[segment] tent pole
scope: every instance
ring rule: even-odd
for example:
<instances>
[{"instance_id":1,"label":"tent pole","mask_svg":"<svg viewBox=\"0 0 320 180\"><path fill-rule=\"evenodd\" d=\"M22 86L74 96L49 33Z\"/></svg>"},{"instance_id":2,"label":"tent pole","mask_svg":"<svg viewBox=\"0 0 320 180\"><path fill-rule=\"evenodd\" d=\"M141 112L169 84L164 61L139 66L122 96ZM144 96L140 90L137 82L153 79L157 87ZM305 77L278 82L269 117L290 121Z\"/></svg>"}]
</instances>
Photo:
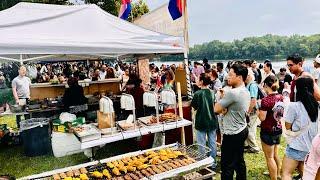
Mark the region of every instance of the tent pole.
<instances>
[{"instance_id":1,"label":"tent pole","mask_svg":"<svg viewBox=\"0 0 320 180\"><path fill-rule=\"evenodd\" d=\"M191 100L192 98L192 92L190 76L190 72L188 64L188 57L189 45L188 28L188 15L187 6L187 2L188 1L184 0L180 2L184 3L182 5L183 9L184 27L184 61L186 73L187 85L187 89L188 99Z\"/></svg>"},{"instance_id":2,"label":"tent pole","mask_svg":"<svg viewBox=\"0 0 320 180\"><path fill-rule=\"evenodd\" d=\"M21 53L20 55L20 64L22 67L23 63L23 58Z\"/></svg>"},{"instance_id":3,"label":"tent pole","mask_svg":"<svg viewBox=\"0 0 320 180\"><path fill-rule=\"evenodd\" d=\"M188 54L189 48L188 29L188 21L187 4L187 0L182 0L181 3L182 1L184 24L184 32L183 30L184 36L184 61L186 73L187 87L187 92L189 101L190 100L192 99L192 93L190 77L190 72L188 64ZM181 129L181 141L184 146L186 144L185 137L185 130L183 126ZM178 111L181 113L180 116L183 117L183 112ZM192 134L194 134L193 131L192 129ZM182 107L181 106L181 111L182 111ZM182 101L181 99L181 103L182 105ZM180 86L180 83L179 84Z\"/></svg>"},{"instance_id":4,"label":"tent pole","mask_svg":"<svg viewBox=\"0 0 320 180\"><path fill-rule=\"evenodd\" d=\"M22 55L20 55L20 61L24 62L29 61L41 60L42 59L50 58L62 56L63 55L48 55L40 56L29 58L22 60Z\"/></svg>"}]
</instances>

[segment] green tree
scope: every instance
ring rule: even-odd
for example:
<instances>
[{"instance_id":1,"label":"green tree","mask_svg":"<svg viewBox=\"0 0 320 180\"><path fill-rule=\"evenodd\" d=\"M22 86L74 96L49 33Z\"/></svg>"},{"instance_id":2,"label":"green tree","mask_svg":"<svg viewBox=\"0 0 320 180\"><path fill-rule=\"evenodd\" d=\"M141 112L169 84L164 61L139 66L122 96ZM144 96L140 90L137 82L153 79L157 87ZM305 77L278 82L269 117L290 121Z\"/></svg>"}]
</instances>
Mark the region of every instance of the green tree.
<instances>
[{"instance_id":1,"label":"green tree","mask_svg":"<svg viewBox=\"0 0 320 180\"><path fill-rule=\"evenodd\" d=\"M121 1L122 0L85 0L85 3L88 4L95 4L97 5L102 9L111 14L115 16L118 16L118 12L120 7Z\"/></svg>"},{"instance_id":2,"label":"green tree","mask_svg":"<svg viewBox=\"0 0 320 180\"><path fill-rule=\"evenodd\" d=\"M3 10L11 7L15 5L20 2L27 2L40 3L53 4L57 4L61 5L72 4L67 0L0 0L0 10Z\"/></svg>"},{"instance_id":3,"label":"green tree","mask_svg":"<svg viewBox=\"0 0 320 180\"><path fill-rule=\"evenodd\" d=\"M107 12L114 15L114 16L118 16L119 11L121 3L121 0L85 0L85 3L88 4L95 4ZM132 5L131 12L128 19L131 22L137 18L141 17L144 13L145 14L149 12L149 9L145 1L146 0L138 0L140 1L130 4Z\"/></svg>"},{"instance_id":4,"label":"green tree","mask_svg":"<svg viewBox=\"0 0 320 180\"><path fill-rule=\"evenodd\" d=\"M132 22L136 19L149 12L149 8L146 3L145 0L139 0L138 2L132 3L132 9L128 19L131 23Z\"/></svg>"},{"instance_id":5,"label":"green tree","mask_svg":"<svg viewBox=\"0 0 320 180\"><path fill-rule=\"evenodd\" d=\"M309 36L291 35L293 36L281 36L268 34L261 37L248 37L241 40L235 40L231 42L223 42L216 40L206 43L195 45L190 50L189 58L197 60L202 59L205 57L212 60L217 59L261 59L272 58L276 57L279 58L283 58L290 54L294 53L298 53L305 57L313 57L320 52L320 34L317 34ZM164 57L161 59L168 60L182 60L181 56L175 56L171 57Z\"/></svg>"},{"instance_id":6,"label":"green tree","mask_svg":"<svg viewBox=\"0 0 320 180\"><path fill-rule=\"evenodd\" d=\"M15 5L21 1L19 0L1 0L0 3L1 1L0 6L0 10L3 10L11 7Z\"/></svg>"}]
</instances>

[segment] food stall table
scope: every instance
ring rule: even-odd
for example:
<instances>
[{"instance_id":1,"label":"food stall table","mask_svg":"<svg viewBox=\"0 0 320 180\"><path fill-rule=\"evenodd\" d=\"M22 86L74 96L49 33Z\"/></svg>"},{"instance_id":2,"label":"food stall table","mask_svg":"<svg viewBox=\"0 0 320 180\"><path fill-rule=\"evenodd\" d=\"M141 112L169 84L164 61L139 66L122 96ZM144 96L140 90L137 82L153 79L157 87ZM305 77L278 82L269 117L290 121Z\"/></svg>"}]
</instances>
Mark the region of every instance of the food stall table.
<instances>
[{"instance_id":1,"label":"food stall table","mask_svg":"<svg viewBox=\"0 0 320 180\"><path fill-rule=\"evenodd\" d=\"M173 169L168 171L153 175L149 177L145 177L142 179L164 179L182 176L190 172L193 172L202 169L206 168L214 163L214 159L211 157L204 154L200 154L192 150L191 146L184 146L177 143L173 143L175 144L166 145L146 150L141 150L134 152L124 154L97 161L92 162L64 168L46 172L39 174L26 177L20 178L21 180L30 179L52 179L51 177L55 174L66 172L81 168L87 168L87 167L119 160L127 157L138 156L151 151L156 151L170 148L179 150L185 152L190 157L196 160L191 164Z\"/></svg>"}]
</instances>

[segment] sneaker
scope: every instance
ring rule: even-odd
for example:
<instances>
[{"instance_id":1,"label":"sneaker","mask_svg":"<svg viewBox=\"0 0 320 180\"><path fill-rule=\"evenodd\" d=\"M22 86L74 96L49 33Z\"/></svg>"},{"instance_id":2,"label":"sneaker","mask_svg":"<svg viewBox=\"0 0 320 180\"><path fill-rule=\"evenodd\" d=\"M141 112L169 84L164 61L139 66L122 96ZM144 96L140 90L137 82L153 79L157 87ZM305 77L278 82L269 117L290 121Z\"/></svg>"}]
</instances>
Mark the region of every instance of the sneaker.
<instances>
[{"instance_id":1,"label":"sneaker","mask_svg":"<svg viewBox=\"0 0 320 180\"><path fill-rule=\"evenodd\" d=\"M299 174L295 176L294 175L292 179L295 180L302 180L302 178L300 174Z\"/></svg>"},{"instance_id":2,"label":"sneaker","mask_svg":"<svg viewBox=\"0 0 320 180\"><path fill-rule=\"evenodd\" d=\"M218 151L217 154L218 157L221 157L221 151Z\"/></svg>"},{"instance_id":3,"label":"sneaker","mask_svg":"<svg viewBox=\"0 0 320 180\"><path fill-rule=\"evenodd\" d=\"M264 170L263 175L268 176L270 175L269 172L270 171L265 171Z\"/></svg>"},{"instance_id":4,"label":"sneaker","mask_svg":"<svg viewBox=\"0 0 320 180\"><path fill-rule=\"evenodd\" d=\"M215 175L216 171L216 168L215 168L211 166L207 168L214 172Z\"/></svg>"}]
</instances>

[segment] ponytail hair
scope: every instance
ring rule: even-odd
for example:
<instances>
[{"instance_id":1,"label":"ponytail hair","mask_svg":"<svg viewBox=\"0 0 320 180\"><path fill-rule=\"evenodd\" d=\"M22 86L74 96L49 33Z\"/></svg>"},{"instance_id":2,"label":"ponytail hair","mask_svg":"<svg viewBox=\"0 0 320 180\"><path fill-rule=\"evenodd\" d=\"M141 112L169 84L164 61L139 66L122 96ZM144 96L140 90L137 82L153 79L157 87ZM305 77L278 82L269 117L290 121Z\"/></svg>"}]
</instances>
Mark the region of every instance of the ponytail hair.
<instances>
[{"instance_id":1,"label":"ponytail hair","mask_svg":"<svg viewBox=\"0 0 320 180\"><path fill-rule=\"evenodd\" d=\"M279 89L279 85L278 81L274 83L274 85L273 83L271 87L272 91L277 91Z\"/></svg>"},{"instance_id":2,"label":"ponytail hair","mask_svg":"<svg viewBox=\"0 0 320 180\"><path fill-rule=\"evenodd\" d=\"M319 104L318 103L313 94L314 92L314 87L313 89L314 84L314 80L309 77L301 77L296 80L296 90L297 88L296 97L296 101L300 101L304 106L308 114L310 119L312 122L316 122L318 117Z\"/></svg>"},{"instance_id":3,"label":"ponytail hair","mask_svg":"<svg viewBox=\"0 0 320 180\"><path fill-rule=\"evenodd\" d=\"M275 75L269 75L269 76L265 78L264 83L266 86L272 89L272 91L277 91L279 87L279 84L277 79Z\"/></svg>"}]
</instances>

